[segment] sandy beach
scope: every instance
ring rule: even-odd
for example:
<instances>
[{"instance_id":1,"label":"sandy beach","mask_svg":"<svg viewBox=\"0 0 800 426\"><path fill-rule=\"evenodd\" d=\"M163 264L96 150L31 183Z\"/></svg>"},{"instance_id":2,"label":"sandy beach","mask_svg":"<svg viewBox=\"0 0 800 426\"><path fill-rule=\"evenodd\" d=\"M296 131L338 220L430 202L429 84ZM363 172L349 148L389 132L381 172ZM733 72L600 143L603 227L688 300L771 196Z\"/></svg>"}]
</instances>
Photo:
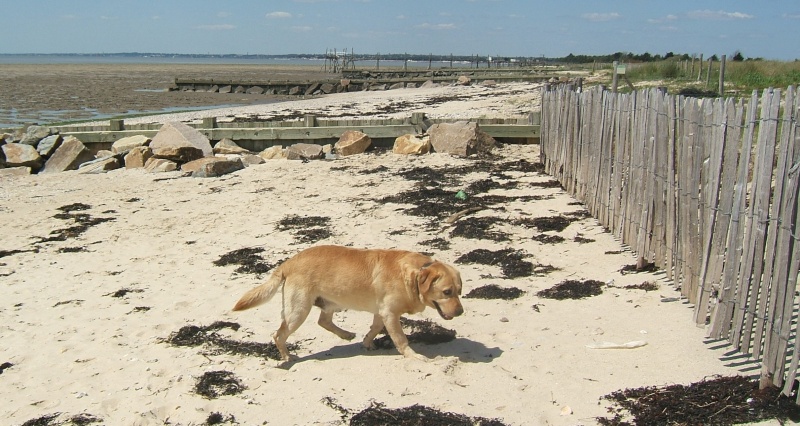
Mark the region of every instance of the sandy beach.
<instances>
[{"instance_id":1,"label":"sandy beach","mask_svg":"<svg viewBox=\"0 0 800 426\"><path fill-rule=\"evenodd\" d=\"M183 177L180 172L150 174L132 168L90 176L76 172L8 178L0 181L0 221L4 222L0 252L0 365L1 419L13 426L54 414L59 421L84 416L110 425L291 424L342 424L369 407L405 408L417 404L474 418L495 419L510 425L590 425L609 412L604 395L629 387L692 383L718 375L753 375L759 369L720 342L708 341L692 321L692 310L659 272L624 272L637 259L538 167L538 145L500 145L489 157L462 158L436 153L412 158L378 150L333 161L272 160L216 179ZM412 347L430 360L403 359L394 349L363 350L359 342L370 326L371 314L349 311L337 314L334 322L358 335L350 343L315 325L315 312L290 339L300 360L283 367L266 350L280 319L280 298L247 312L230 312L241 294L265 280L270 267L307 247L320 244L421 251L457 267L464 280L464 315L447 322L430 309L408 318L456 332L453 339L435 345L412 341ZM376 113L384 103L407 102L388 116L422 110L434 115L469 118L520 115L534 107L536 88L512 84L495 87L416 89L336 95L318 99L136 119L141 121L196 120L202 117L279 116L289 111L354 117ZM547 291L569 281L595 281L600 293L579 299L551 299ZM478 298L479 290L494 285L519 294L510 300ZM209 377L233 379L215 395L202 392ZM448 216L474 204L482 208L448 224ZM610 343L632 346L624 349L601 349Z\"/></svg>"}]
</instances>

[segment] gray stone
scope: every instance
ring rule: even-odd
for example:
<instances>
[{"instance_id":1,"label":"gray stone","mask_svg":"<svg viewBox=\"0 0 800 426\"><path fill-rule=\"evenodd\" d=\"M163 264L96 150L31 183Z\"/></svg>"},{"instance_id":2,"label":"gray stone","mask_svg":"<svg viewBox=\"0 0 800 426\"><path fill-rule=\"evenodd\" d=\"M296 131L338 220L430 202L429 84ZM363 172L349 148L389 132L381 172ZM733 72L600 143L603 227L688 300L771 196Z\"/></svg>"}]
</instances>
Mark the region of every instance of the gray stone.
<instances>
[{"instance_id":1,"label":"gray stone","mask_svg":"<svg viewBox=\"0 0 800 426\"><path fill-rule=\"evenodd\" d=\"M467 86L471 84L471 81L470 77L462 75L458 77L456 84L464 86Z\"/></svg>"},{"instance_id":2,"label":"gray stone","mask_svg":"<svg viewBox=\"0 0 800 426\"><path fill-rule=\"evenodd\" d=\"M466 156L482 152L489 152L495 145L495 140L490 136L479 128L478 123L461 121L454 123L440 123L432 125L428 130L431 144L436 152L445 153L461 156Z\"/></svg>"},{"instance_id":3,"label":"gray stone","mask_svg":"<svg viewBox=\"0 0 800 426\"><path fill-rule=\"evenodd\" d=\"M61 144L63 140L61 135L51 135L46 137L39 142L36 148L40 155L47 157L51 156L55 151Z\"/></svg>"},{"instance_id":4,"label":"gray stone","mask_svg":"<svg viewBox=\"0 0 800 426\"><path fill-rule=\"evenodd\" d=\"M301 94L303 91L301 87L297 86L294 86L290 88L288 94L291 95L295 96Z\"/></svg>"},{"instance_id":5,"label":"gray stone","mask_svg":"<svg viewBox=\"0 0 800 426\"><path fill-rule=\"evenodd\" d=\"M439 84L431 80L427 80L418 87L420 88L428 88L439 87Z\"/></svg>"},{"instance_id":6,"label":"gray stone","mask_svg":"<svg viewBox=\"0 0 800 426\"><path fill-rule=\"evenodd\" d=\"M320 89L323 93L328 94L334 93L336 90L336 86L330 83L325 83L320 86Z\"/></svg>"},{"instance_id":7,"label":"gray stone","mask_svg":"<svg viewBox=\"0 0 800 426\"><path fill-rule=\"evenodd\" d=\"M405 88L405 83L401 82L397 82L399 83L395 83L388 87L389 90L393 90L398 89Z\"/></svg>"},{"instance_id":8,"label":"gray stone","mask_svg":"<svg viewBox=\"0 0 800 426\"><path fill-rule=\"evenodd\" d=\"M5 157L5 165L9 167L29 167L35 171L42 167L43 159L41 156L33 146L27 144L17 143L4 144L1 148Z\"/></svg>"},{"instance_id":9,"label":"gray stone","mask_svg":"<svg viewBox=\"0 0 800 426\"><path fill-rule=\"evenodd\" d=\"M123 154L128 152L132 150L133 148L147 145L152 141L149 137L142 135L135 135L122 138L114 142L111 149L114 154Z\"/></svg>"},{"instance_id":10,"label":"gray stone","mask_svg":"<svg viewBox=\"0 0 800 426\"><path fill-rule=\"evenodd\" d=\"M265 159L259 156L254 154L244 154L240 156L240 159L245 166L246 167L265 163Z\"/></svg>"},{"instance_id":11,"label":"gray stone","mask_svg":"<svg viewBox=\"0 0 800 426\"><path fill-rule=\"evenodd\" d=\"M258 86L253 86L248 89L247 89L246 93L251 94L262 94L264 93L264 89L262 87Z\"/></svg>"},{"instance_id":12,"label":"gray stone","mask_svg":"<svg viewBox=\"0 0 800 426\"><path fill-rule=\"evenodd\" d=\"M351 130L344 132L334 146L336 153L342 156L346 156L360 154L366 151L371 146L371 138L367 135L359 131Z\"/></svg>"},{"instance_id":13,"label":"gray stone","mask_svg":"<svg viewBox=\"0 0 800 426\"><path fill-rule=\"evenodd\" d=\"M164 124L153 138L149 145L152 150L154 157L159 158L167 159L181 163L192 161L196 159L208 156L213 156L213 150L207 137L195 129L183 123L177 122L172 122Z\"/></svg>"},{"instance_id":14,"label":"gray stone","mask_svg":"<svg viewBox=\"0 0 800 426\"><path fill-rule=\"evenodd\" d=\"M35 146L39 143L39 141L53 134L49 127L34 125L30 125L26 130L20 141L20 143L28 145Z\"/></svg>"},{"instance_id":15,"label":"gray stone","mask_svg":"<svg viewBox=\"0 0 800 426\"><path fill-rule=\"evenodd\" d=\"M288 147L286 154L287 154L286 158L292 160L303 160L320 159L323 155L322 147L316 144L302 143L298 143Z\"/></svg>"},{"instance_id":16,"label":"gray stone","mask_svg":"<svg viewBox=\"0 0 800 426\"><path fill-rule=\"evenodd\" d=\"M67 136L61 144L47 161L42 169L39 173L53 173L77 169L80 164L93 160L94 156L88 148L79 140L73 136Z\"/></svg>"},{"instance_id":17,"label":"gray stone","mask_svg":"<svg viewBox=\"0 0 800 426\"><path fill-rule=\"evenodd\" d=\"M306 95L310 95L317 91L320 87L320 83L311 83L306 89L304 93Z\"/></svg>"},{"instance_id":18,"label":"gray stone","mask_svg":"<svg viewBox=\"0 0 800 426\"><path fill-rule=\"evenodd\" d=\"M232 86L228 85L224 86L219 87L218 92L221 93L231 93L232 89Z\"/></svg>"}]
</instances>

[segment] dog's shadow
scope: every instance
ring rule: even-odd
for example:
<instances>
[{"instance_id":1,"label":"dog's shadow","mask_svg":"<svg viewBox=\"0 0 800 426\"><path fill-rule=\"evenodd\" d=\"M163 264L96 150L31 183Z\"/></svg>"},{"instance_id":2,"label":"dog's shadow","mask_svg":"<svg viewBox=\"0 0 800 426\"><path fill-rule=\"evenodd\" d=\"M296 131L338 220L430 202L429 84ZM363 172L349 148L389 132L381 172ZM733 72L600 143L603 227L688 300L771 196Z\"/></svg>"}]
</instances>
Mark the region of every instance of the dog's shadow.
<instances>
[{"instance_id":1,"label":"dog's shadow","mask_svg":"<svg viewBox=\"0 0 800 426\"><path fill-rule=\"evenodd\" d=\"M490 363L504 352L498 347L490 348L481 343L465 338L457 338L449 342L436 344L412 343L411 347L419 354L431 359L438 356L447 357L457 357L460 362L473 363ZM358 342L333 347L325 351L301 357L289 362L289 365L307 360L321 360L350 358L364 356L400 356L396 348L367 350Z\"/></svg>"}]
</instances>

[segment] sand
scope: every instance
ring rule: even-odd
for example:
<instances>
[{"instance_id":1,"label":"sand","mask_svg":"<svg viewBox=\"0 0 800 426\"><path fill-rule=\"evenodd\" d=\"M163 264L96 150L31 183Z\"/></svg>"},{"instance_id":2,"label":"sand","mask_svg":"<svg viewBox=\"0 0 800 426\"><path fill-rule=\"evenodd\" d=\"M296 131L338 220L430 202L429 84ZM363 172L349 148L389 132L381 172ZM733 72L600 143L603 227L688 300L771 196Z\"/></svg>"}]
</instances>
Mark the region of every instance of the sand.
<instances>
[{"instance_id":1,"label":"sand","mask_svg":"<svg viewBox=\"0 0 800 426\"><path fill-rule=\"evenodd\" d=\"M562 425L595 424L595 417L608 415L603 395L629 387L694 382L717 375L752 374L759 372L745 358L731 354L722 342L708 341L692 320L692 309L659 273L622 274L619 270L637 260L593 219L581 216L583 207L541 173L511 167L538 160L538 145L504 145L488 160L459 158L440 153L411 158L380 151L332 161L270 161L215 179L182 177L180 173L148 174L140 170L118 170L94 176L71 172L10 178L0 181L0 220L3 224L0 264L0 364L9 363L0 375L0 418L11 425L59 412L62 418L89 414L115 425L205 424L214 412L243 424L340 424L347 419L334 405L355 413L377 402L393 409L418 404L475 417L496 418L513 425ZM208 326L218 321L236 322L239 329L220 328L218 337L244 342L268 343L280 320L280 297L254 310L234 313L229 310L244 292L260 283L267 275L235 272L237 265L217 266L213 263L232 250L259 248L264 262L276 263L313 244L336 244L370 248L396 248L426 252L458 267L464 280L464 294L489 284L522 289L525 294L514 300L462 299L466 314L447 322L430 309L410 318L430 321L456 332L455 341L430 345L411 343L429 362L402 358L394 349L363 351L359 342L370 326L371 314L348 311L337 314L335 322L358 335L349 343L315 325L315 314L290 338L301 360L281 369L277 361L260 357L213 353L212 348L174 346L165 341L184 326ZM451 173L424 183L452 194L478 181L499 183L486 191L472 190L471 197L493 195L509 197L462 218L457 224L491 223L489 239L454 236L454 227L443 222L447 214L419 217L408 211L413 205L385 199L414 189L417 183L400 172L423 167ZM286 108L357 116L378 103L421 94L411 91L366 93L274 105L269 109L227 111L216 116L280 114ZM516 251L526 261L556 270L508 279L499 266L458 263L457 259L478 249ZM438 104L433 114L507 114L536 91L520 89L521 93L490 96L484 106L475 98ZM211 399L195 393L197 379L214 370L231 372L245 387L240 393ZM595 280L605 283L602 294L578 300L552 300L536 295L566 280ZM296 231L279 226L294 215L328 218L329 237L304 243ZM543 232L525 224L539 217L567 216L575 219L564 230ZM42 241L74 224L78 220L102 219L62 241ZM588 344L646 342L635 349L590 349ZM549 244L533 239L542 234L564 237L563 243ZM655 292L622 288L645 282L657 283ZM496 91L517 91L516 86L500 86ZM442 88L427 98L456 89ZM450 246L432 246L433 239ZM78 212L75 202L88 206Z\"/></svg>"}]
</instances>

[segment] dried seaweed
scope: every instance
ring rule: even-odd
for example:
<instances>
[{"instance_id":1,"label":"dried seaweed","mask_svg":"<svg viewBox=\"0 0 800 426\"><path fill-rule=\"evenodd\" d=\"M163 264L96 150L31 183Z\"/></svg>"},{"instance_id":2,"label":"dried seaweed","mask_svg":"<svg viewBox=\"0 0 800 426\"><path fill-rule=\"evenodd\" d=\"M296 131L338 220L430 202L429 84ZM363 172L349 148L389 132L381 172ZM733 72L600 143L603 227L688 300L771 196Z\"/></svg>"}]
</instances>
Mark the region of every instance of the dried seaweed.
<instances>
[{"instance_id":1,"label":"dried seaweed","mask_svg":"<svg viewBox=\"0 0 800 426\"><path fill-rule=\"evenodd\" d=\"M386 408L383 404L372 402L369 407L355 414L350 421L350 426L396 425L403 426L504 426L501 420L479 417L471 417L461 414L440 411L436 409L416 404L405 408L392 409Z\"/></svg>"},{"instance_id":2,"label":"dried seaweed","mask_svg":"<svg viewBox=\"0 0 800 426\"><path fill-rule=\"evenodd\" d=\"M581 299L602 294L602 288L605 283L595 280L586 280L582 281L576 280L567 280L548 289L537 292L538 297L558 300L573 299Z\"/></svg>"},{"instance_id":3,"label":"dried seaweed","mask_svg":"<svg viewBox=\"0 0 800 426\"><path fill-rule=\"evenodd\" d=\"M214 266L225 266L233 264L240 266L234 272L241 273L247 273L259 275L267 273L275 267L275 264L266 262L259 254L265 250L262 248L244 248L231 251L222 255L219 259L213 262Z\"/></svg>"},{"instance_id":4,"label":"dried seaweed","mask_svg":"<svg viewBox=\"0 0 800 426\"><path fill-rule=\"evenodd\" d=\"M514 287L502 287L495 284L489 284L474 289L465 295L464 298L485 299L491 299L512 300L521 297L525 292L518 288Z\"/></svg>"},{"instance_id":5,"label":"dried seaweed","mask_svg":"<svg viewBox=\"0 0 800 426\"><path fill-rule=\"evenodd\" d=\"M173 346L186 347L203 347L207 349L205 353L212 355L226 354L250 356L280 360L281 356L274 343L243 342L219 336L216 331L226 328L237 330L241 327L238 323L219 321L207 326L186 325L178 331L171 334L165 341ZM297 344L287 344L287 348L292 351L299 349Z\"/></svg>"},{"instance_id":6,"label":"dried seaweed","mask_svg":"<svg viewBox=\"0 0 800 426\"><path fill-rule=\"evenodd\" d=\"M220 371L213 371L204 373L197 381L194 388L195 392L209 399L214 399L224 395L235 395L243 392L246 388L236 376L231 372L222 370Z\"/></svg>"},{"instance_id":7,"label":"dried seaweed","mask_svg":"<svg viewBox=\"0 0 800 426\"><path fill-rule=\"evenodd\" d=\"M400 321L408 338L409 343L437 344L449 342L455 339L457 333L453 330L447 329L429 320L414 320L403 318ZM375 348L386 349L394 348L394 344L388 334L374 340ZM386 332L384 328L383 332Z\"/></svg>"}]
</instances>

